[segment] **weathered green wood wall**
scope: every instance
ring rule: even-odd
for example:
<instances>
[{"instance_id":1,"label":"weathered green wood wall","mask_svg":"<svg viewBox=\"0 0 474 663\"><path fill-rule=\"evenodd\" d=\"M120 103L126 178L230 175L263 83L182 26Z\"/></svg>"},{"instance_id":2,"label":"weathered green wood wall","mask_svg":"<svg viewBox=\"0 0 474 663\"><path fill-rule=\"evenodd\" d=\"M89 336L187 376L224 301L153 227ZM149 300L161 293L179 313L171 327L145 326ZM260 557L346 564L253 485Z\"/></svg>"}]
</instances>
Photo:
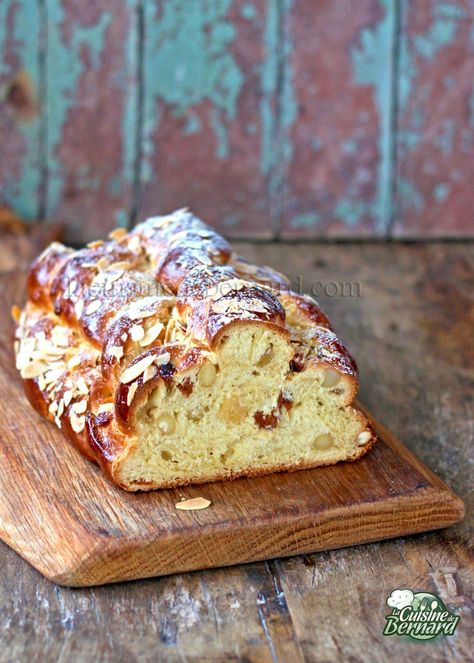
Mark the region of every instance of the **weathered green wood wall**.
<instances>
[{"instance_id":1,"label":"weathered green wood wall","mask_svg":"<svg viewBox=\"0 0 474 663\"><path fill-rule=\"evenodd\" d=\"M117 225L127 226L147 215L187 204L229 235L270 237L451 236L474 235L474 0L153 0L0 0L0 199L27 219L52 218L66 221L70 241L85 241Z\"/></svg>"}]
</instances>

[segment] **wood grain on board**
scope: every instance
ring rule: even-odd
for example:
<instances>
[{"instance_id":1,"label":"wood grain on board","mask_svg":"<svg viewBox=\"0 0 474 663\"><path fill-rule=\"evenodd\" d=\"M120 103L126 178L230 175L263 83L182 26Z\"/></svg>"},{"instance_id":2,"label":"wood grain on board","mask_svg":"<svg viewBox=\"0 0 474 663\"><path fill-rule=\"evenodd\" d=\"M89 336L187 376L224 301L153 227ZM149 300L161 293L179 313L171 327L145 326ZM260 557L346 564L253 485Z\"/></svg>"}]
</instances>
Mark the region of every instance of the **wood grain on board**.
<instances>
[{"instance_id":1,"label":"wood grain on board","mask_svg":"<svg viewBox=\"0 0 474 663\"><path fill-rule=\"evenodd\" d=\"M313 287L336 327L357 358L361 375L361 401L463 498L468 512L463 522L448 529L371 544L270 561L89 588L70 589L50 583L10 548L0 542L0 642L0 661L25 660L128 661L147 662L209 660L266 662L287 661L377 663L381 661L422 659L430 663L463 663L471 659L474 604L474 562L472 540L474 495L472 491L473 379L474 357L471 339L474 308L469 289L474 277L474 246L459 244L342 244L318 246L301 243L290 246L270 244L240 244L237 249L251 260L269 264L289 274L296 286L301 276L305 292ZM462 617L453 637L439 638L427 645L382 635L389 593L398 586L435 592ZM361 284L360 294L343 294L343 283ZM20 301L24 284L16 280L15 301ZM337 296L332 286L325 295L322 284L339 283ZM10 351L2 344L0 353Z\"/></svg>"},{"instance_id":2,"label":"wood grain on board","mask_svg":"<svg viewBox=\"0 0 474 663\"><path fill-rule=\"evenodd\" d=\"M254 479L245 479L143 494L129 494L113 485L93 466L65 441L59 430L41 418L27 405L12 357L11 339L13 323L8 318L16 290L4 276L1 314L0 399L6 409L0 425L2 441L0 449L0 536L44 575L57 583L73 586L86 586L213 567L335 548L449 526L463 518L463 503L387 431L376 425L380 439L377 445L360 461L293 473L281 473ZM174 506L180 499L202 496L211 501L211 506L202 512L178 512Z\"/></svg>"}]
</instances>

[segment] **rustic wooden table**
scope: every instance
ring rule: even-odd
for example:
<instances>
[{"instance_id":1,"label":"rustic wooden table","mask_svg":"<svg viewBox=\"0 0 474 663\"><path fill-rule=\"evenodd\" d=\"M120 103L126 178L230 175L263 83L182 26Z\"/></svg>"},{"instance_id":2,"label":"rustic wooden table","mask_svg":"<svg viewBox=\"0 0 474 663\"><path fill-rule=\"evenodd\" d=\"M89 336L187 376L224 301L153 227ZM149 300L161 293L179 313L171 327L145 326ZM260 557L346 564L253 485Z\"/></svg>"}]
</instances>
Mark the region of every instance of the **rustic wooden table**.
<instances>
[{"instance_id":1,"label":"rustic wooden table","mask_svg":"<svg viewBox=\"0 0 474 663\"><path fill-rule=\"evenodd\" d=\"M474 343L474 244L431 244L364 243L358 244L243 244L238 247L249 258L274 265L296 280L300 275L306 292L313 284L323 306L358 359L361 375L361 399L380 421L393 431L466 501L466 521L449 530L331 552L90 589L71 590L52 585L6 546L0 543L0 661L218 661L358 661L378 663L385 660L466 661L472 656L473 603L472 506ZM388 594L399 586L436 593L462 616L455 635L424 644L382 635Z\"/></svg>"}]
</instances>

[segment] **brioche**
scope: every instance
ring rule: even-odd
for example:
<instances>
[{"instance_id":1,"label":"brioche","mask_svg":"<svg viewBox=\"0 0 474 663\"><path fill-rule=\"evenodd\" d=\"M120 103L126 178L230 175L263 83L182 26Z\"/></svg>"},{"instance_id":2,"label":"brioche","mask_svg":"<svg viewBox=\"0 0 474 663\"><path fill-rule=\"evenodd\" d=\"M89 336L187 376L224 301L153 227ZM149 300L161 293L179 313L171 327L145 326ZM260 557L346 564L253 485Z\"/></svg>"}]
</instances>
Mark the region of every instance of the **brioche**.
<instances>
[{"instance_id":1,"label":"brioche","mask_svg":"<svg viewBox=\"0 0 474 663\"><path fill-rule=\"evenodd\" d=\"M222 237L186 210L150 219L128 232L115 230L108 241L93 242L78 252L54 242L35 262L28 277L28 299L23 311L15 308L17 323L15 346L16 360L29 401L38 412L62 430L84 455L98 463L115 483L128 491L146 490L332 464L360 458L376 440L367 418L352 405L358 386L356 365L314 300L291 291L285 277L270 268L253 266L235 254Z\"/></svg>"}]
</instances>

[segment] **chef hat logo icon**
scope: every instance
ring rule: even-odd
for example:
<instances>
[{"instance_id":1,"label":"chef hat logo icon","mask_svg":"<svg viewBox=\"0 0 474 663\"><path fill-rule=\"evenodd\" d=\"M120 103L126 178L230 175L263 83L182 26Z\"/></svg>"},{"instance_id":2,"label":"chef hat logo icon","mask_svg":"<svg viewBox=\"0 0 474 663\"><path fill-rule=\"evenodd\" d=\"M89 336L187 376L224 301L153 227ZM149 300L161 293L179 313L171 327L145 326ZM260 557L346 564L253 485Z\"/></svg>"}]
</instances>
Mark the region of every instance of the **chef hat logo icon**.
<instances>
[{"instance_id":1,"label":"chef hat logo icon","mask_svg":"<svg viewBox=\"0 0 474 663\"><path fill-rule=\"evenodd\" d=\"M411 605L414 598L414 595L412 591L408 589L394 589L387 600L387 605L392 608L396 608L400 610L406 607Z\"/></svg>"}]
</instances>

